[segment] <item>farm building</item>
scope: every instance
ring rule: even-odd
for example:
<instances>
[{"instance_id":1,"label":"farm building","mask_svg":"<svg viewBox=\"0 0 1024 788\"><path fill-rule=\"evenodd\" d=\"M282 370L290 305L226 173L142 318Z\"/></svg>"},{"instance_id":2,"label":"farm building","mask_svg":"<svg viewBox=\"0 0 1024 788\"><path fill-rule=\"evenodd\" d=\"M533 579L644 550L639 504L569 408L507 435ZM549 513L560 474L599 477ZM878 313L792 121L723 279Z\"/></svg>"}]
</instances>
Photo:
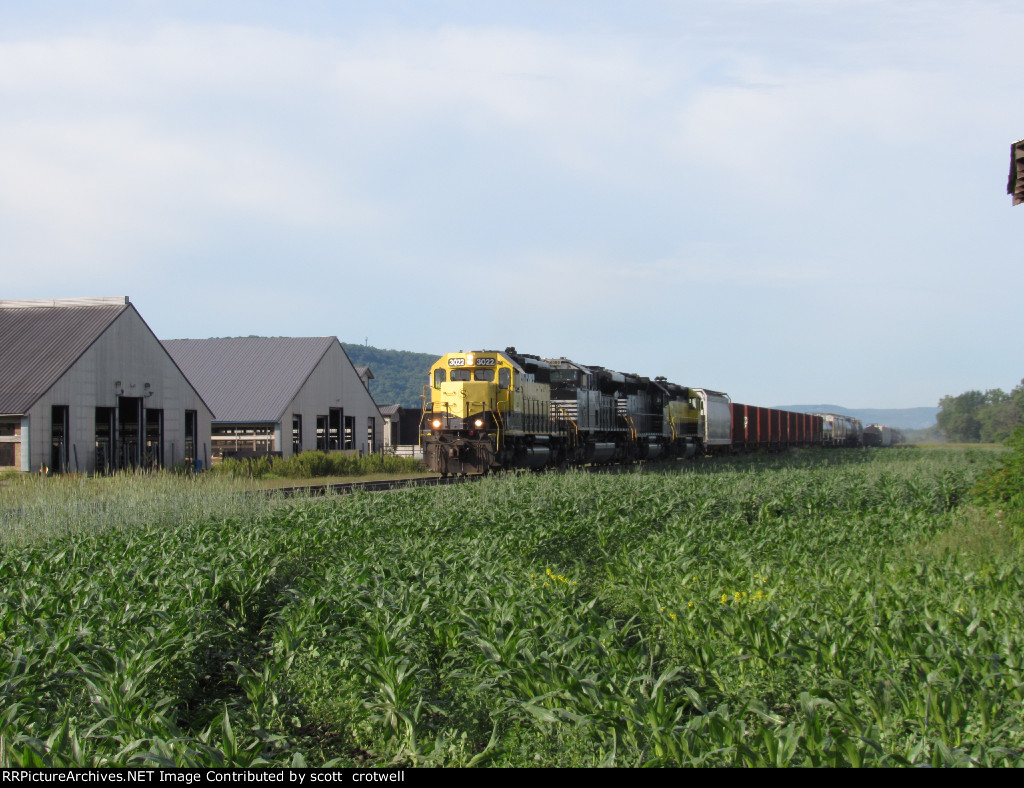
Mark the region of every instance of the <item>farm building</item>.
<instances>
[{"instance_id":1,"label":"farm building","mask_svg":"<svg viewBox=\"0 0 1024 788\"><path fill-rule=\"evenodd\" d=\"M412 449L418 448L419 438L419 427L422 413L420 408L409 409L397 404L379 407L384 421L384 449L417 456L417 452Z\"/></svg>"},{"instance_id":2,"label":"farm building","mask_svg":"<svg viewBox=\"0 0 1024 788\"><path fill-rule=\"evenodd\" d=\"M1013 205L1021 204L1024 200L1024 140L1019 140L1011 145L1011 156L1010 169L1007 189L1007 193L1012 196Z\"/></svg>"},{"instance_id":3,"label":"farm building","mask_svg":"<svg viewBox=\"0 0 1024 788\"><path fill-rule=\"evenodd\" d=\"M305 450L374 452L382 448L382 418L368 390L370 369L356 370L336 337L239 337L230 338L166 340L163 345L216 413L212 426L213 457L261 455L271 453L286 458Z\"/></svg>"},{"instance_id":4,"label":"farm building","mask_svg":"<svg viewBox=\"0 0 1024 788\"><path fill-rule=\"evenodd\" d=\"M70 471L91 474L121 469L154 468L203 459L209 448L212 412L126 297L0 301L0 469Z\"/></svg>"}]
</instances>

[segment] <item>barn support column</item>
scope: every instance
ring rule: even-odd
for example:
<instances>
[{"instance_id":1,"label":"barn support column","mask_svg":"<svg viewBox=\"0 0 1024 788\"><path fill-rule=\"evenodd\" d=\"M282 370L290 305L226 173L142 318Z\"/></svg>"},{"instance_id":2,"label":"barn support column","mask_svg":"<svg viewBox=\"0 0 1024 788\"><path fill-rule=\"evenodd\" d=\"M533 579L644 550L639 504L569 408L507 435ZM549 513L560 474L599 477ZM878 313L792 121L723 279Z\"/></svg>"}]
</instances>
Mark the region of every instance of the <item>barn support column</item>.
<instances>
[{"instance_id":1,"label":"barn support column","mask_svg":"<svg viewBox=\"0 0 1024 788\"><path fill-rule=\"evenodd\" d=\"M21 420L21 452L20 456L21 464L21 471L26 472L31 470L30 459L29 422L29 416L24 416Z\"/></svg>"}]
</instances>

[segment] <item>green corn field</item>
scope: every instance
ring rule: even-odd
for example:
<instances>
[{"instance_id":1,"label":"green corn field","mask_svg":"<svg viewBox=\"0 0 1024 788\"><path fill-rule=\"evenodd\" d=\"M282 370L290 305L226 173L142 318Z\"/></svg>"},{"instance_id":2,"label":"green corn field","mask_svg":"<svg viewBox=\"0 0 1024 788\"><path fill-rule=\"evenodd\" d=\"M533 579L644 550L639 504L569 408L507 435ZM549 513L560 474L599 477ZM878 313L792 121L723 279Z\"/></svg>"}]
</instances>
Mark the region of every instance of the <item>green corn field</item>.
<instances>
[{"instance_id":1,"label":"green corn field","mask_svg":"<svg viewBox=\"0 0 1024 788\"><path fill-rule=\"evenodd\" d=\"M138 476L104 480L13 478L0 484L0 766L686 766L1020 766L1024 744L1024 563L1012 512L972 505L971 489L997 456L997 449L897 450L812 450L688 463L606 475L581 472L505 475L450 487L294 500L256 495L240 479Z\"/></svg>"}]
</instances>

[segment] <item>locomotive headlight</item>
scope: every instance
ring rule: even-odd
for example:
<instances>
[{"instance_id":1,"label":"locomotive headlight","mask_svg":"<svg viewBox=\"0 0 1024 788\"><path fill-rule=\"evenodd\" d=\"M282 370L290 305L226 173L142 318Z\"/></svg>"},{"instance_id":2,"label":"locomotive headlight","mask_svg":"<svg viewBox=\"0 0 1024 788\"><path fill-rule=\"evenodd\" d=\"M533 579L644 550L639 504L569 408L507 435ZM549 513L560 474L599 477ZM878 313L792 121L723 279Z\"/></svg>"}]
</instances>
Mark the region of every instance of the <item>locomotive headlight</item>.
<instances>
[{"instance_id":1,"label":"locomotive headlight","mask_svg":"<svg viewBox=\"0 0 1024 788\"><path fill-rule=\"evenodd\" d=\"M470 353L468 353L466 357L466 360L467 366L473 366L474 362L474 354Z\"/></svg>"},{"instance_id":2,"label":"locomotive headlight","mask_svg":"<svg viewBox=\"0 0 1024 788\"><path fill-rule=\"evenodd\" d=\"M483 420L478 418L474 421L474 425L478 428L482 427L484 423Z\"/></svg>"},{"instance_id":3,"label":"locomotive headlight","mask_svg":"<svg viewBox=\"0 0 1024 788\"><path fill-rule=\"evenodd\" d=\"M437 419L433 420L432 425L434 429L439 429L441 426L441 420Z\"/></svg>"}]
</instances>

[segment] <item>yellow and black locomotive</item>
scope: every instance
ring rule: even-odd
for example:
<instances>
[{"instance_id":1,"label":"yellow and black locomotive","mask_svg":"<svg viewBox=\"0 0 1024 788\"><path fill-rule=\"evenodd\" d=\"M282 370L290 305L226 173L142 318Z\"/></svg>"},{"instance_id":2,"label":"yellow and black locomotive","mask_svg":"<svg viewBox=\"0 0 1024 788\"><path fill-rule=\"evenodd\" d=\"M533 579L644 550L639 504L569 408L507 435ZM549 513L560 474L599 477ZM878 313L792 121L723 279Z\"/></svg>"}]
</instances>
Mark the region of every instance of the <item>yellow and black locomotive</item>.
<instances>
[{"instance_id":1,"label":"yellow and black locomotive","mask_svg":"<svg viewBox=\"0 0 1024 788\"><path fill-rule=\"evenodd\" d=\"M660 378L652 379L596 367L586 367L564 358L544 359L508 348L504 351L479 351L444 354L432 367L424 395L421 435L425 463L435 472L446 474L478 474L505 468L540 468L565 464L618 463L654 458L688 456L730 443L727 396L718 392L682 387ZM724 408L724 421L713 416Z\"/></svg>"}]
</instances>

